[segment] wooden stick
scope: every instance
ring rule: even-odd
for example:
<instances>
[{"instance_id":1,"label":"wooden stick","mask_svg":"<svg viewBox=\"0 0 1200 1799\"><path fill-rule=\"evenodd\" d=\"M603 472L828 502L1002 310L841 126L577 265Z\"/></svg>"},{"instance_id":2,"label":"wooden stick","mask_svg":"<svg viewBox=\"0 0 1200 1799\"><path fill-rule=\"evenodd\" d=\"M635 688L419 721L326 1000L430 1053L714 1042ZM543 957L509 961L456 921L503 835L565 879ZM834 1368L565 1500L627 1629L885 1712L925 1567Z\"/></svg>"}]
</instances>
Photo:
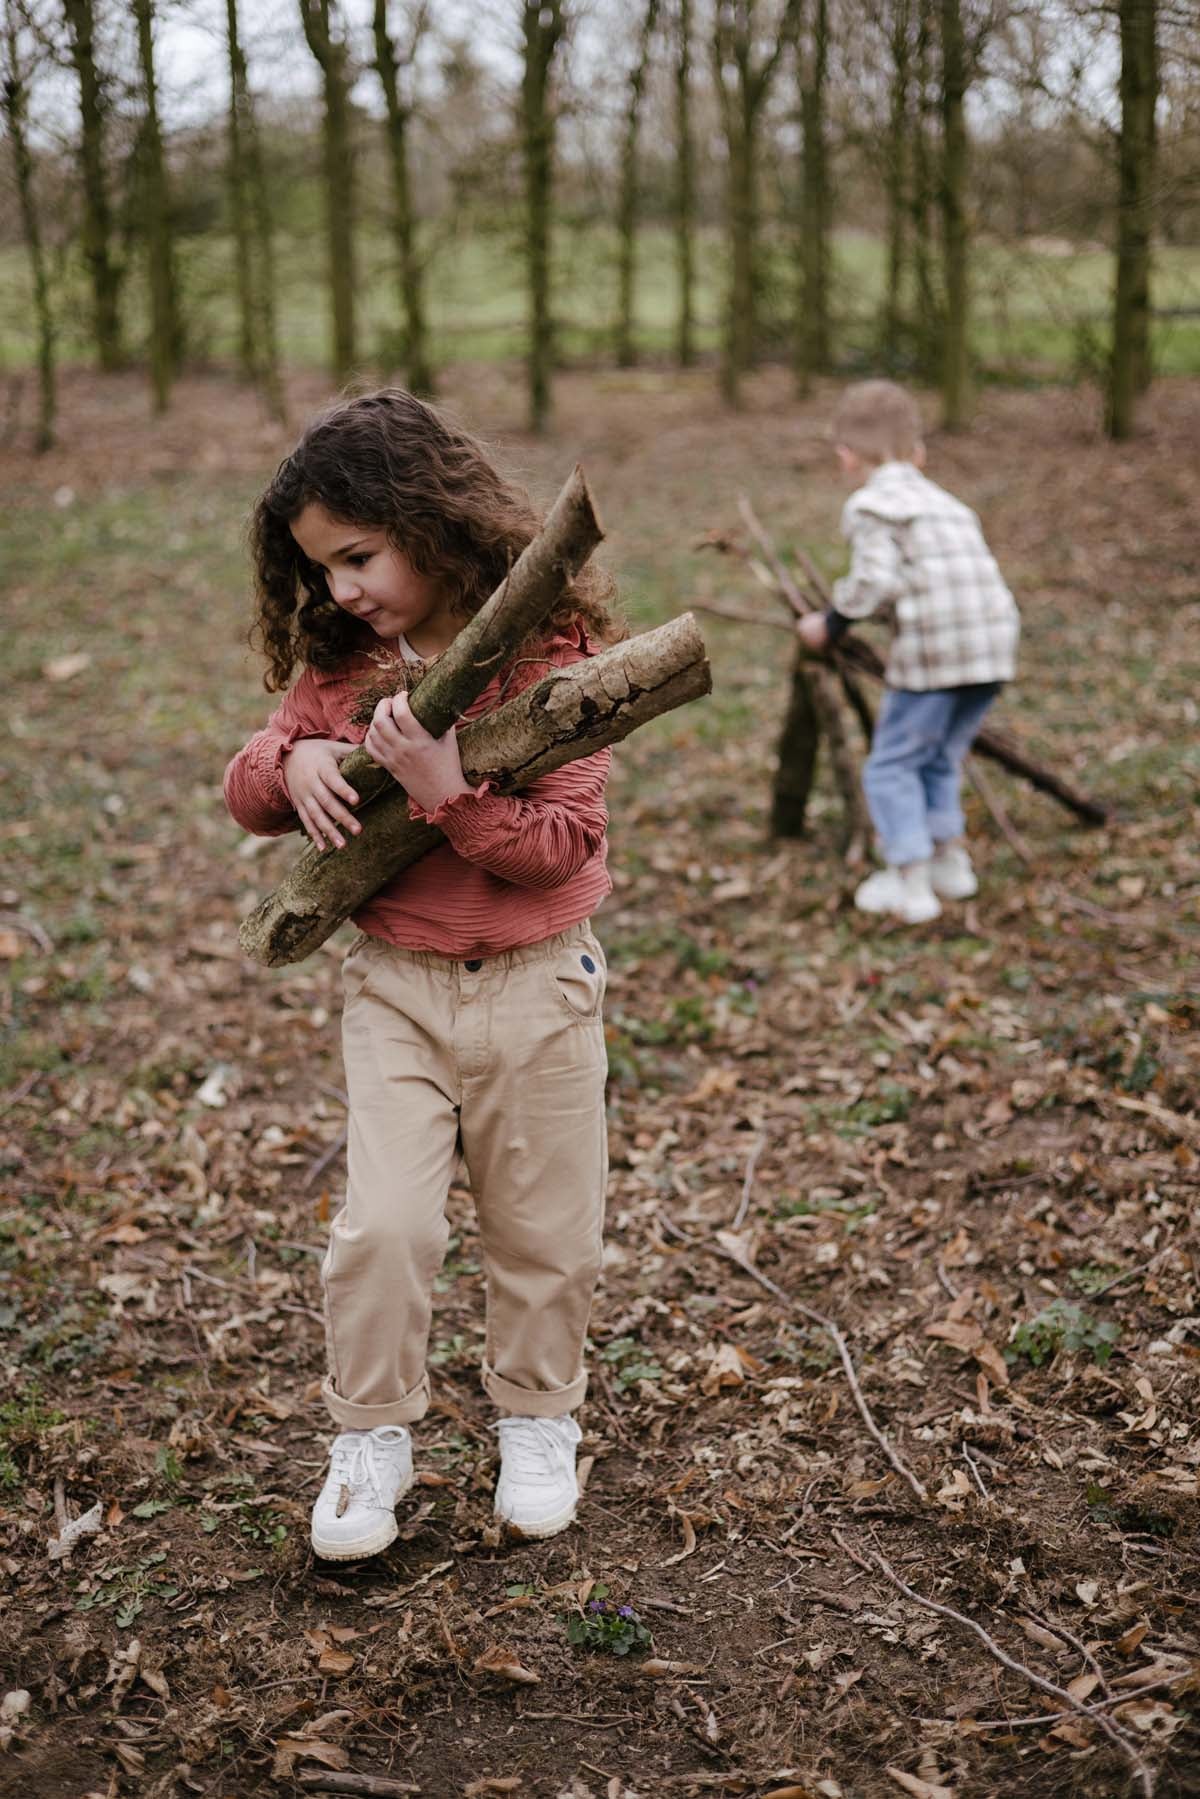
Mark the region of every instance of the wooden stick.
<instances>
[{"instance_id":1,"label":"wooden stick","mask_svg":"<svg viewBox=\"0 0 1200 1799\"><path fill-rule=\"evenodd\" d=\"M711 690L711 677L702 636L690 614L611 647L596 656L552 672L542 680L462 729L459 741L465 777L474 788L487 780L495 793L510 794L563 765L622 739L639 725ZM378 888L446 839L436 826L410 818L405 791L389 778L386 788L365 810L363 831L339 850L306 849L280 884L243 922L239 936L245 953L269 967L299 960L311 953Z\"/></svg>"},{"instance_id":2,"label":"wooden stick","mask_svg":"<svg viewBox=\"0 0 1200 1799\"><path fill-rule=\"evenodd\" d=\"M1033 863L1033 855L1009 818L1005 809L982 773L968 756L965 767L967 777L979 795L997 827L1019 859L1027 865Z\"/></svg>"},{"instance_id":3,"label":"wooden stick","mask_svg":"<svg viewBox=\"0 0 1200 1799\"><path fill-rule=\"evenodd\" d=\"M671 1234L693 1247L700 1247L731 1262L784 1303L825 1330L835 1345L855 1403L866 1428L891 1466L904 1480L922 1504L928 1502L928 1491L920 1480L907 1466L892 1447L875 1422L860 1385L844 1336L836 1323L788 1294L746 1257L719 1243L709 1243L690 1237L675 1226L659 1211L660 1221Z\"/></svg>"},{"instance_id":4,"label":"wooden stick","mask_svg":"<svg viewBox=\"0 0 1200 1799\"><path fill-rule=\"evenodd\" d=\"M294 1777L300 1787L309 1792L364 1796L368 1799L398 1799L421 1792L421 1788L411 1783L380 1775L326 1770L304 1770Z\"/></svg>"},{"instance_id":5,"label":"wooden stick","mask_svg":"<svg viewBox=\"0 0 1200 1799\"><path fill-rule=\"evenodd\" d=\"M866 1551L869 1562L846 1543L835 1527L831 1527L831 1536L849 1557L868 1572L879 1571L903 1594L921 1607L958 1623L972 1632L981 1642L989 1654L1002 1665L1061 1702L1071 1711L1093 1722L1128 1760L1137 1778L1145 1799L1154 1799L1154 1775L1133 1742L1101 1713L1087 1707L1065 1688L1043 1676L1008 1654L976 1621L954 1608L928 1598L908 1585L878 1552Z\"/></svg>"}]
</instances>

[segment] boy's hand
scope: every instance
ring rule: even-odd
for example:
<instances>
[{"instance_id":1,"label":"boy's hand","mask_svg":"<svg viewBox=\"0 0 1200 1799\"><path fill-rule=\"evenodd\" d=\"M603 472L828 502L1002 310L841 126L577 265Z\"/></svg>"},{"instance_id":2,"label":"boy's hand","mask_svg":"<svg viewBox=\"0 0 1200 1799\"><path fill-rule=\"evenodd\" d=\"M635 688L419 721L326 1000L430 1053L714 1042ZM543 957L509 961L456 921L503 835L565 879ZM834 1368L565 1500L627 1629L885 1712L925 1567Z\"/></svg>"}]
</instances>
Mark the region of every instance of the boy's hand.
<instances>
[{"instance_id":1,"label":"boy's hand","mask_svg":"<svg viewBox=\"0 0 1200 1799\"><path fill-rule=\"evenodd\" d=\"M363 744L373 759L391 774L422 809L430 813L448 798L472 792L463 776L456 732L453 727L436 739L413 717L407 693L402 692L379 701Z\"/></svg>"},{"instance_id":2,"label":"boy's hand","mask_svg":"<svg viewBox=\"0 0 1200 1799\"><path fill-rule=\"evenodd\" d=\"M345 841L339 826L356 835L361 831L361 824L347 808L358 803L358 795L340 775L340 762L358 746L346 741L302 738L287 753L281 766L284 783L305 831L317 848L344 847Z\"/></svg>"},{"instance_id":3,"label":"boy's hand","mask_svg":"<svg viewBox=\"0 0 1200 1799\"><path fill-rule=\"evenodd\" d=\"M796 626L797 633L806 647L813 652L821 652L829 646L830 640L829 630L824 615L813 612L805 615L798 620Z\"/></svg>"}]
</instances>

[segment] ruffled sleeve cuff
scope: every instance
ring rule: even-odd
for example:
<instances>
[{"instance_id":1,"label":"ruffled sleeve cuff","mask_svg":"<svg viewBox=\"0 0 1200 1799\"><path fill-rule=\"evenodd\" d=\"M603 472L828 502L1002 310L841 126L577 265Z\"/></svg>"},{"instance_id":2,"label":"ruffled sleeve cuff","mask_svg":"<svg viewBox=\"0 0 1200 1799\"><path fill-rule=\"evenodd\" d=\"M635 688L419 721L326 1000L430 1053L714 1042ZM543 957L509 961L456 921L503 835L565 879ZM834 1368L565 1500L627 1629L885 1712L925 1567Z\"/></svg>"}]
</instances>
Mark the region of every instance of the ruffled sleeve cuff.
<instances>
[{"instance_id":1,"label":"ruffled sleeve cuff","mask_svg":"<svg viewBox=\"0 0 1200 1799\"><path fill-rule=\"evenodd\" d=\"M446 831L447 835L452 837L457 834L453 828L457 824L469 827L473 816L478 817L477 809L473 802L477 802L494 793L493 783L486 779L475 788L449 797L441 802L431 811L427 811L410 797L409 802L409 815L415 820L432 824Z\"/></svg>"}]
</instances>

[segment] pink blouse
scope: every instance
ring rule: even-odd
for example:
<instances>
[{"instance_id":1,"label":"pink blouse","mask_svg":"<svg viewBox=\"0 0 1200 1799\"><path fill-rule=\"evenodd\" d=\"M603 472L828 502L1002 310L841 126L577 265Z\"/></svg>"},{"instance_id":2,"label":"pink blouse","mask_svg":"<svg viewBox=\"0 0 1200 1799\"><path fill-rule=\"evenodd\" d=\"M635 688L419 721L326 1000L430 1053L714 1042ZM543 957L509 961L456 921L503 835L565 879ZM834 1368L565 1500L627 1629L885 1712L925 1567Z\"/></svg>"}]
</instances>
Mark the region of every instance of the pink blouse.
<instances>
[{"instance_id":1,"label":"pink blouse","mask_svg":"<svg viewBox=\"0 0 1200 1799\"><path fill-rule=\"evenodd\" d=\"M604 791L612 754L607 747L534 781L518 795L468 794L442 804L433 816L409 800L410 816L435 821L448 839L377 891L352 917L362 931L402 947L460 958L484 957L543 940L588 917L609 892ZM283 779L283 759L297 741L309 737L361 742L367 730L349 717L378 668L365 650L328 673L306 667L266 724L229 763L223 780L226 805L237 822L254 835L280 835L300 827ZM570 665L593 653L582 627L551 638L534 658L523 659L504 682L504 700L544 677L549 668ZM501 700L501 677L496 678L466 712L466 720L492 709Z\"/></svg>"}]
</instances>

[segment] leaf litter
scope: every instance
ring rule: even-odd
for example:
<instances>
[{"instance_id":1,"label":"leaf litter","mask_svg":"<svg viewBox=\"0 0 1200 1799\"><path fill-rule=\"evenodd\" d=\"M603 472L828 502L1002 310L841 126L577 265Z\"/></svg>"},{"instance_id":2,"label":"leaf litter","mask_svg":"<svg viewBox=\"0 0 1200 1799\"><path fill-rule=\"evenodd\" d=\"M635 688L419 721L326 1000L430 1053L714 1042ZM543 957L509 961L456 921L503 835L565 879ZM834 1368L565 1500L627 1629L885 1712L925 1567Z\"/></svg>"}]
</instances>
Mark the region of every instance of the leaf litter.
<instances>
[{"instance_id":1,"label":"leaf litter","mask_svg":"<svg viewBox=\"0 0 1200 1799\"><path fill-rule=\"evenodd\" d=\"M614 895L598 921L609 953L611 1214L584 1423L591 1476L578 1527L542 1546L505 1543L491 1522L492 1449L477 1378L482 1322L477 1225L457 1184L431 1347L436 1399L417 1439L424 1470L392 1551L363 1567L311 1563L305 1520L322 1473L319 1253L337 1197L344 1112L334 1034L340 942L299 968L266 973L225 954L236 916L289 850L269 843L247 862L215 792L222 759L260 715L235 649L241 625L236 546L212 550L214 521L234 517L280 444L230 391L187 382L152 446L136 386L71 376L64 402L80 442L12 483L29 518L67 482L75 516L144 498L172 462L171 504L186 542L164 585L151 540L97 566L113 602L104 619L19 543L15 581L63 602L16 685L18 778L39 804L37 834L5 831L4 957L13 1057L1 1096L4 1393L0 1401L0 1564L17 1600L0 1614L8 1766L47 1799L97 1792L273 1792L309 1773L380 1773L428 1791L891 1793L1076 1793L1186 1790L1200 1775L1195 1719L1199 1345L1195 1229L1200 1012L1193 995L1200 880L1194 833L1195 551L1194 386L1165 383L1154 437L1113 449L1076 406L989 394L986 433L935 446L946 484L986 505L989 532L1020 579L1030 641L1014 721L1117 807L1105 833L1076 832L1031 794L1004 789L1031 865L972 816L985 878L981 899L924 935L865 924L832 849L834 794L818 787L809 842L763 848L769 757L785 694L769 646L714 622L715 698L624 745L612 783ZM658 571L667 512L680 546L732 521L743 489L783 546L805 540L835 569L833 482L793 435L806 418L764 373L750 417L729 421L697 386L646 430L640 390L563 377L560 442L522 448L535 486L550 491L568 440L604 499L616 561ZM614 1660L571 1649L563 1617L599 1587L654 1623L654 1652ZM37 754L101 690L108 695L60 786L48 788ZM200 645L178 596L214 592L211 556L228 555L229 597ZM665 611L731 577L700 558L650 599ZM142 630L153 628L159 726L140 733ZM514 417L507 389L482 382L470 405L502 435ZM87 423L101 406L127 456L91 457ZM192 786L162 773L164 748L187 744ZM55 1563L45 1550L72 1518L90 1523ZM702 475L718 427L724 465Z\"/></svg>"}]
</instances>

